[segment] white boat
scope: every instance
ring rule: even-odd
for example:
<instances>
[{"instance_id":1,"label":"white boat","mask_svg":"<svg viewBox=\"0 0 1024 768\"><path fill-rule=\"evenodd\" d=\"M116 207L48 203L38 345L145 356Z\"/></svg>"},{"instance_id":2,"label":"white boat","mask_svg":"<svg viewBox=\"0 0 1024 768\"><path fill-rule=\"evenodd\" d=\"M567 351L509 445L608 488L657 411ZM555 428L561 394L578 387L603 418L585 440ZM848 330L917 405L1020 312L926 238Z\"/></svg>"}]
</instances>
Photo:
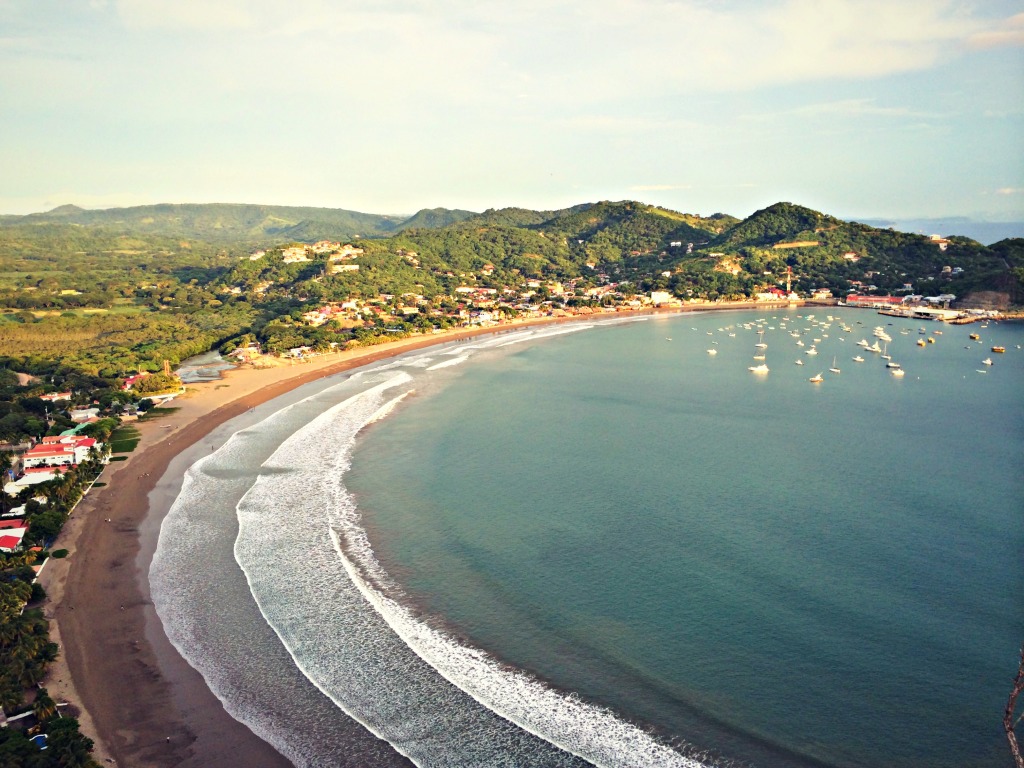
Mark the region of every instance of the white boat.
<instances>
[{"instance_id":1,"label":"white boat","mask_svg":"<svg viewBox=\"0 0 1024 768\"><path fill-rule=\"evenodd\" d=\"M900 378L905 375L905 371L901 368L891 369L891 374L895 377Z\"/></svg>"},{"instance_id":2,"label":"white boat","mask_svg":"<svg viewBox=\"0 0 1024 768\"><path fill-rule=\"evenodd\" d=\"M886 365L887 368L893 370L897 370L901 369L901 365L899 363L890 361Z\"/></svg>"},{"instance_id":3,"label":"white boat","mask_svg":"<svg viewBox=\"0 0 1024 768\"><path fill-rule=\"evenodd\" d=\"M769 372L769 367L763 363L756 366L752 366L748 367L748 371L760 374L764 374Z\"/></svg>"},{"instance_id":4,"label":"white boat","mask_svg":"<svg viewBox=\"0 0 1024 768\"><path fill-rule=\"evenodd\" d=\"M765 360L766 356L762 353L760 354L755 354L753 357L754 360Z\"/></svg>"},{"instance_id":5,"label":"white boat","mask_svg":"<svg viewBox=\"0 0 1024 768\"><path fill-rule=\"evenodd\" d=\"M716 355L718 351L717 349L711 348L706 351L710 355Z\"/></svg>"},{"instance_id":6,"label":"white boat","mask_svg":"<svg viewBox=\"0 0 1024 768\"><path fill-rule=\"evenodd\" d=\"M872 345L867 347L866 350L876 353L882 353L881 346L880 348L877 341Z\"/></svg>"},{"instance_id":7,"label":"white boat","mask_svg":"<svg viewBox=\"0 0 1024 768\"><path fill-rule=\"evenodd\" d=\"M991 358L986 358L986 359L982 361L982 364L988 366L992 366L993 362Z\"/></svg>"},{"instance_id":8,"label":"white boat","mask_svg":"<svg viewBox=\"0 0 1024 768\"><path fill-rule=\"evenodd\" d=\"M864 339L861 340L857 342L857 346L863 347L864 348L868 348L869 346L868 342Z\"/></svg>"},{"instance_id":9,"label":"white boat","mask_svg":"<svg viewBox=\"0 0 1024 768\"><path fill-rule=\"evenodd\" d=\"M852 357L852 361L860 363L866 361L864 360L866 359L859 355Z\"/></svg>"},{"instance_id":10,"label":"white boat","mask_svg":"<svg viewBox=\"0 0 1024 768\"><path fill-rule=\"evenodd\" d=\"M802 360L798 359L795 362L796 365L804 365L804 363Z\"/></svg>"},{"instance_id":11,"label":"white boat","mask_svg":"<svg viewBox=\"0 0 1024 768\"><path fill-rule=\"evenodd\" d=\"M838 368L836 364L836 358L834 355L833 363L829 370L832 372L837 374L841 372L841 369Z\"/></svg>"},{"instance_id":12,"label":"white boat","mask_svg":"<svg viewBox=\"0 0 1024 768\"><path fill-rule=\"evenodd\" d=\"M812 346L812 347L807 350L806 350L805 354L808 355L815 355L819 354L815 347Z\"/></svg>"},{"instance_id":13,"label":"white boat","mask_svg":"<svg viewBox=\"0 0 1024 768\"><path fill-rule=\"evenodd\" d=\"M821 383L823 380L823 374L819 373L809 379L810 382L815 383Z\"/></svg>"},{"instance_id":14,"label":"white boat","mask_svg":"<svg viewBox=\"0 0 1024 768\"><path fill-rule=\"evenodd\" d=\"M887 342L881 354L881 358L885 360L891 360L891 356L887 354Z\"/></svg>"}]
</instances>

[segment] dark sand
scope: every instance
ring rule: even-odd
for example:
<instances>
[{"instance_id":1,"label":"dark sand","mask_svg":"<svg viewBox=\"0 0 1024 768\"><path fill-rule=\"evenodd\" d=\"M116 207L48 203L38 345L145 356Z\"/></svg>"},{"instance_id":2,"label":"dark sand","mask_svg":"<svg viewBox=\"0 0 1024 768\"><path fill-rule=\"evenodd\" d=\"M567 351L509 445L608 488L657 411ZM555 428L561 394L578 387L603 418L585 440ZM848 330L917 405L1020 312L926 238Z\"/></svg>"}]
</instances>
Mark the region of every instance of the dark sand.
<instances>
[{"instance_id":1,"label":"dark sand","mask_svg":"<svg viewBox=\"0 0 1024 768\"><path fill-rule=\"evenodd\" d=\"M48 592L52 634L63 650L61 657L50 669L46 683L54 699L71 701L85 733L96 741L95 757L100 763L142 767L230 765L277 768L291 763L225 711L199 674L183 660L165 636L149 598L148 571L160 523L180 488L184 467L201 454L193 447L214 428L252 408L312 380L415 349L460 338L524 327L528 323L514 323L497 327L405 339L383 345L323 357L309 362L263 369L249 368L228 371L224 380L189 385L189 393L173 402L178 411L139 426L143 439L126 461L112 462L100 477L107 487L93 489L79 505L54 547L69 549L69 558L49 561L40 578ZM352 754L380 752L380 740L351 720ZM389 766L410 766L410 762L390 749ZM195 456L168 472L173 460L191 450ZM547 321L601 319L602 315L551 319ZM376 743L366 750L367 739Z\"/></svg>"}]
</instances>

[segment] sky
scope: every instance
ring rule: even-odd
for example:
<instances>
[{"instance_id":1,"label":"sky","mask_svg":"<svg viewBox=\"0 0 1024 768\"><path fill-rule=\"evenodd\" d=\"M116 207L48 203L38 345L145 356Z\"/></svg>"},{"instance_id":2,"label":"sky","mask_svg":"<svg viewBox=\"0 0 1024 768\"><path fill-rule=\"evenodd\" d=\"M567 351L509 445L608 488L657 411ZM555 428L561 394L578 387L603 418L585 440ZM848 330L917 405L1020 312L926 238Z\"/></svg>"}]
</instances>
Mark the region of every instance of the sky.
<instances>
[{"instance_id":1,"label":"sky","mask_svg":"<svg viewBox=\"0 0 1024 768\"><path fill-rule=\"evenodd\" d=\"M1024 3L1017 0L396 0L0 0L0 213L29 213L71 203L92 209L146 204L223 202L321 206L384 214L407 214L434 206L478 211L511 206L550 210L585 202L632 199L690 213L746 215L777 201L790 201L845 218L966 216L993 221L1024 220Z\"/></svg>"}]
</instances>

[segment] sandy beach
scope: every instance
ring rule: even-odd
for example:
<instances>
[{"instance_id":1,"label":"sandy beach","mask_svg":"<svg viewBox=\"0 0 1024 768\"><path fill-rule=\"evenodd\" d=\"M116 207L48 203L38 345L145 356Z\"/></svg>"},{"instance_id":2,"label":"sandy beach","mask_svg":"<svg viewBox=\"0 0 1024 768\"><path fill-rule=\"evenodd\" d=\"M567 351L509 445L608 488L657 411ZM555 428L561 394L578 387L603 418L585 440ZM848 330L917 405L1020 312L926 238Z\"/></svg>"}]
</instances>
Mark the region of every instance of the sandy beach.
<instances>
[{"instance_id":1,"label":"sandy beach","mask_svg":"<svg viewBox=\"0 0 1024 768\"><path fill-rule=\"evenodd\" d=\"M71 552L66 559L49 561L40 578L50 597L46 607L54 640L61 645L61 657L52 665L45 683L56 700L71 702L70 712L80 718L83 732L95 741L94 757L101 763L125 766L195 766L215 764L276 767L291 764L274 749L229 715L198 674L181 658L165 636L148 596L147 574L160 524L180 488L181 475L163 477L173 460L189 450L220 424L307 382L405 352L443 342L518 328L526 324L511 325L418 337L269 368L241 368L228 371L222 380L188 385L187 393L171 403L176 410L155 420L139 423L141 442L127 460L110 463L99 480L107 485L92 490L80 503L54 546ZM354 722L351 739L377 739ZM393 765L410 765L395 752Z\"/></svg>"},{"instance_id":2,"label":"sandy beach","mask_svg":"<svg viewBox=\"0 0 1024 768\"><path fill-rule=\"evenodd\" d=\"M181 472L201 455L201 440L222 423L310 381L435 344L534 325L602 318L598 316L564 317L417 337L267 368L246 367L227 371L221 380L188 385L186 394L171 403L175 410L157 419L137 424L142 436L138 446L125 460L110 463L99 480L107 485L89 492L66 525L54 547L69 549L68 558L49 561L40 578L49 596L46 610L54 640L61 645L62 655L51 667L45 683L56 700L72 702L68 711L80 719L83 732L95 741L94 757L101 763L124 766L198 766L215 764L277 767L291 763L226 712L198 673L187 664L168 641L150 600L147 573L161 522L181 487ZM353 722L351 738L357 754L359 741L377 738ZM179 456L188 461L171 473L167 469ZM394 752L393 765L411 764Z\"/></svg>"}]
</instances>

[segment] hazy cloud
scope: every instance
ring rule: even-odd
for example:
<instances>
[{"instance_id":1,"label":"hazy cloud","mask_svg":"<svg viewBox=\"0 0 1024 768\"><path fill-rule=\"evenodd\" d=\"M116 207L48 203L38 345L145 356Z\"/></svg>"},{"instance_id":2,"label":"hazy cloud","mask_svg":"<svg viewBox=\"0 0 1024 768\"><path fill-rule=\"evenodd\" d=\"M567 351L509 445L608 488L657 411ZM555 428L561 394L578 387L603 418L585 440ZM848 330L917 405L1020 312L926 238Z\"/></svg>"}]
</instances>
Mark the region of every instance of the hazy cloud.
<instances>
[{"instance_id":1,"label":"hazy cloud","mask_svg":"<svg viewBox=\"0 0 1024 768\"><path fill-rule=\"evenodd\" d=\"M1024 46L1024 13L1019 13L994 25L990 28L979 31L971 35L968 39L969 46L976 49L988 49L1004 47L1013 47Z\"/></svg>"},{"instance_id":2,"label":"hazy cloud","mask_svg":"<svg viewBox=\"0 0 1024 768\"><path fill-rule=\"evenodd\" d=\"M127 26L137 28L159 28L205 30L217 30L252 27L256 21L244 0L117 0L117 9L122 22Z\"/></svg>"},{"instance_id":3,"label":"hazy cloud","mask_svg":"<svg viewBox=\"0 0 1024 768\"><path fill-rule=\"evenodd\" d=\"M916 110L906 106L884 106L877 104L875 99L863 98L861 99L850 99L810 104L783 111L742 115L739 119L755 121L766 121L790 116L805 117L829 116L854 118L868 116L873 117L896 118L933 119L949 116L939 113Z\"/></svg>"},{"instance_id":4,"label":"hazy cloud","mask_svg":"<svg viewBox=\"0 0 1024 768\"><path fill-rule=\"evenodd\" d=\"M691 189L693 185L654 184L656 185L634 185L629 187L629 191L638 192L663 191L685 190Z\"/></svg>"}]
</instances>

